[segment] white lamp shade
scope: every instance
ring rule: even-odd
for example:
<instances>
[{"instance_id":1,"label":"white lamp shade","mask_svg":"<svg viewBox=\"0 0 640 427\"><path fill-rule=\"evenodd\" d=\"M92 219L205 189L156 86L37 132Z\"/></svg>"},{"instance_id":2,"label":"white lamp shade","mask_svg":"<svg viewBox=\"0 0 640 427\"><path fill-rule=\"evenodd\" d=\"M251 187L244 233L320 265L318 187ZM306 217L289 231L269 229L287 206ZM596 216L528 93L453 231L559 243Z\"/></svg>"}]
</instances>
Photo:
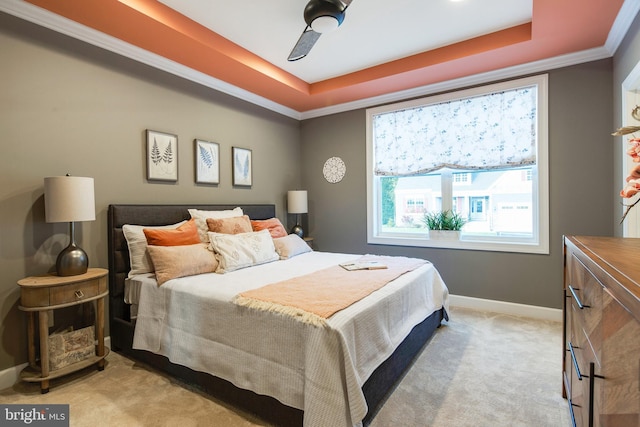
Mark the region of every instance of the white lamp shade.
<instances>
[{"instance_id":1,"label":"white lamp shade","mask_svg":"<svg viewBox=\"0 0 640 427\"><path fill-rule=\"evenodd\" d=\"M288 212L292 214L302 214L308 212L307 195L307 190L296 190L294 191L288 191Z\"/></svg>"},{"instance_id":2,"label":"white lamp shade","mask_svg":"<svg viewBox=\"0 0 640 427\"><path fill-rule=\"evenodd\" d=\"M62 222L90 221L95 219L94 179L87 177L63 176L49 177L44 178L44 187L45 209L46 222L52 223Z\"/></svg>"}]
</instances>

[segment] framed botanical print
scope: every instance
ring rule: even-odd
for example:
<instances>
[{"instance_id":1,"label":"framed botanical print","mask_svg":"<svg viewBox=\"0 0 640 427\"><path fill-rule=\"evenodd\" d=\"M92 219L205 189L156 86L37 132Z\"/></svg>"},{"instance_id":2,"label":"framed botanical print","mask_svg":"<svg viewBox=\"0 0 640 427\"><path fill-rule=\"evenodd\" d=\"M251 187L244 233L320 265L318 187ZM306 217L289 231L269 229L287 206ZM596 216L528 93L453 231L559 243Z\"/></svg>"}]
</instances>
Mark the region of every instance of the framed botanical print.
<instances>
[{"instance_id":1,"label":"framed botanical print","mask_svg":"<svg viewBox=\"0 0 640 427\"><path fill-rule=\"evenodd\" d=\"M150 180L177 182L178 178L178 146L177 148L178 139L176 135L150 130L146 130L147 166L147 179Z\"/></svg>"},{"instance_id":2,"label":"framed botanical print","mask_svg":"<svg viewBox=\"0 0 640 427\"><path fill-rule=\"evenodd\" d=\"M252 151L248 149L236 147L232 147L232 152L233 186L248 187L252 187Z\"/></svg>"},{"instance_id":3,"label":"framed botanical print","mask_svg":"<svg viewBox=\"0 0 640 427\"><path fill-rule=\"evenodd\" d=\"M220 167L219 156L220 149L218 143L195 139L195 161L196 183L205 184L219 184L219 171Z\"/></svg>"}]
</instances>

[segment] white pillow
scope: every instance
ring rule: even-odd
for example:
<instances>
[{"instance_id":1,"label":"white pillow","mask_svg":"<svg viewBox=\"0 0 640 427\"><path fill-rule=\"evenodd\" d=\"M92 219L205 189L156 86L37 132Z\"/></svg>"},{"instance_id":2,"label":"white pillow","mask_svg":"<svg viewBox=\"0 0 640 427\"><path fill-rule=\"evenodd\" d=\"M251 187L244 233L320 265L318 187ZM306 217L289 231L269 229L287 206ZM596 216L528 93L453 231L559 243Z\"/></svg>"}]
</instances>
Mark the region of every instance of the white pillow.
<instances>
[{"instance_id":1,"label":"white pillow","mask_svg":"<svg viewBox=\"0 0 640 427\"><path fill-rule=\"evenodd\" d=\"M154 226L134 225L126 224L122 227L125 238L127 241L129 251L130 269L128 277L131 277L137 274L148 273L154 271L152 262L147 250L147 240L143 230L144 228L151 229L169 229L176 228L185 223L187 221L183 221L176 224L163 226Z\"/></svg>"},{"instance_id":2,"label":"white pillow","mask_svg":"<svg viewBox=\"0 0 640 427\"><path fill-rule=\"evenodd\" d=\"M209 233L210 243L211 248L216 254L219 263L216 273L224 273L248 267L278 260L279 258L274 246L272 237L267 229L257 232L241 233L233 235L229 234Z\"/></svg>"},{"instance_id":3,"label":"white pillow","mask_svg":"<svg viewBox=\"0 0 640 427\"><path fill-rule=\"evenodd\" d=\"M209 243L209 238L207 234L209 230L206 221L207 218L217 219L237 217L241 217L244 215L243 210L239 207L229 210L209 211L194 209L188 209L189 214L195 219L198 232L201 242L205 243Z\"/></svg>"},{"instance_id":4,"label":"white pillow","mask_svg":"<svg viewBox=\"0 0 640 427\"><path fill-rule=\"evenodd\" d=\"M276 251L279 255L280 259L288 259L300 254L312 251L312 248L301 238L295 234L286 235L288 236L273 239L274 244Z\"/></svg>"}]
</instances>

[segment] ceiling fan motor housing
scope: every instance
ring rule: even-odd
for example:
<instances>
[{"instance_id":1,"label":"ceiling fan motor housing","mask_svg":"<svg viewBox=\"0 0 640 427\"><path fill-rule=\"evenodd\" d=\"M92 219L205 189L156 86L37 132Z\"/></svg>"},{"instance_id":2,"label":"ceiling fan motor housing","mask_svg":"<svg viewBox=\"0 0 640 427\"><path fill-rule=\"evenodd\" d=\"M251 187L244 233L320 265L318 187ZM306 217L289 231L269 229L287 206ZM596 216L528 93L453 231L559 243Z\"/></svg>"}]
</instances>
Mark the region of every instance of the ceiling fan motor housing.
<instances>
[{"instance_id":1,"label":"ceiling fan motor housing","mask_svg":"<svg viewBox=\"0 0 640 427\"><path fill-rule=\"evenodd\" d=\"M304 18L306 23L316 32L320 33L330 31L339 27L343 21L345 15L344 11L345 7L339 0L311 0L306 6L304 12Z\"/></svg>"}]
</instances>

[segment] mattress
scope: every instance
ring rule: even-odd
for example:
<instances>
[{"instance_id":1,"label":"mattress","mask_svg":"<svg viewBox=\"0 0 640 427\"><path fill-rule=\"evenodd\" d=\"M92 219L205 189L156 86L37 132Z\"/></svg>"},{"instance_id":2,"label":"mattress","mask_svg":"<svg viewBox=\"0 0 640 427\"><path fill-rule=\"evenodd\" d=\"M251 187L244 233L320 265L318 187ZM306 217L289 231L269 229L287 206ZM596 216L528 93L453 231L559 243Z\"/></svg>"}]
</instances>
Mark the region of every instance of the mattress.
<instances>
[{"instance_id":1,"label":"mattress","mask_svg":"<svg viewBox=\"0 0 640 427\"><path fill-rule=\"evenodd\" d=\"M138 306L133 347L165 356L172 362L228 380L238 387L274 397L284 404L304 410L304 426L358 426L368 411L361 387L374 370L386 359L410 332L412 328L437 310L448 307L448 290L434 266L429 263L404 275L329 318L325 328L301 322L286 316L239 307L231 301L238 293L357 259L361 255L311 252L289 259L252 267L225 274L212 273L171 280L158 287L152 274L134 276L127 281L125 300Z\"/></svg>"}]
</instances>

